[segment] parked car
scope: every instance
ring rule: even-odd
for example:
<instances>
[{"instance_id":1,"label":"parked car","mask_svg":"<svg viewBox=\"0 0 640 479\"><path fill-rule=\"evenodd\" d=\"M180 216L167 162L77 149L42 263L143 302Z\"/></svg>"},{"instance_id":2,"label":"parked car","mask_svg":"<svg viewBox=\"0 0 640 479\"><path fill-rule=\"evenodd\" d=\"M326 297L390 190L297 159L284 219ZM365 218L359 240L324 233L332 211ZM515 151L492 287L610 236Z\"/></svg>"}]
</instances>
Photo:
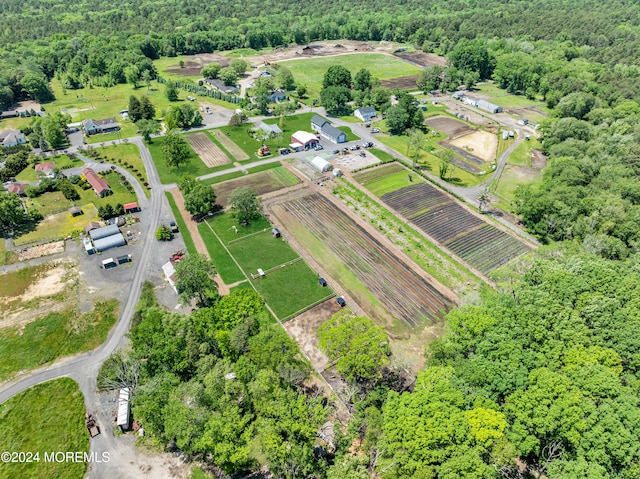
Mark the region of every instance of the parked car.
<instances>
[{"instance_id":1,"label":"parked car","mask_svg":"<svg viewBox=\"0 0 640 479\"><path fill-rule=\"evenodd\" d=\"M361 145L365 148L369 148L374 146L372 142L366 142Z\"/></svg>"},{"instance_id":2,"label":"parked car","mask_svg":"<svg viewBox=\"0 0 640 479\"><path fill-rule=\"evenodd\" d=\"M175 233L179 232L179 229L175 221L170 221L169 223L169 227L170 227L172 232Z\"/></svg>"},{"instance_id":3,"label":"parked car","mask_svg":"<svg viewBox=\"0 0 640 479\"><path fill-rule=\"evenodd\" d=\"M340 152L340 150L338 149L336 149L332 151L332 154L339 154Z\"/></svg>"},{"instance_id":4,"label":"parked car","mask_svg":"<svg viewBox=\"0 0 640 479\"><path fill-rule=\"evenodd\" d=\"M373 128L369 131L371 131L371 133L378 133L381 131L377 128Z\"/></svg>"},{"instance_id":5,"label":"parked car","mask_svg":"<svg viewBox=\"0 0 640 479\"><path fill-rule=\"evenodd\" d=\"M354 145L350 147L350 150L355 151L360 149L360 145Z\"/></svg>"},{"instance_id":6,"label":"parked car","mask_svg":"<svg viewBox=\"0 0 640 479\"><path fill-rule=\"evenodd\" d=\"M313 149L316 151L318 151L323 150L323 146L322 145L318 145Z\"/></svg>"},{"instance_id":7,"label":"parked car","mask_svg":"<svg viewBox=\"0 0 640 479\"><path fill-rule=\"evenodd\" d=\"M346 301L341 297L337 297L336 300L338 304L342 307L346 306Z\"/></svg>"},{"instance_id":8,"label":"parked car","mask_svg":"<svg viewBox=\"0 0 640 479\"><path fill-rule=\"evenodd\" d=\"M367 128L369 128L371 126L370 123L366 123L365 126Z\"/></svg>"}]
</instances>

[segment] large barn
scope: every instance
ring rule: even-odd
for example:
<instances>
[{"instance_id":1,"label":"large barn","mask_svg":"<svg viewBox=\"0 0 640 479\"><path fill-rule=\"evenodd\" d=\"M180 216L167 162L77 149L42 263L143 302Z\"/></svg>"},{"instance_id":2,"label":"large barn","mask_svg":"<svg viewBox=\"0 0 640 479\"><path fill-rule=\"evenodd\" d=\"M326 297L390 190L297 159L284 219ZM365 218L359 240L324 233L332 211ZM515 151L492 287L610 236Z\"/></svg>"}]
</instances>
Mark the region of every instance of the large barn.
<instances>
[{"instance_id":1,"label":"large barn","mask_svg":"<svg viewBox=\"0 0 640 479\"><path fill-rule=\"evenodd\" d=\"M313 134L308 132L302 131L296 131L292 136L292 142L290 147L296 151L308 150L316 147L319 143L318 138Z\"/></svg>"},{"instance_id":2,"label":"large barn","mask_svg":"<svg viewBox=\"0 0 640 479\"><path fill-rule=\"evenodd\" d=\"M89 232L89 234L93 242L94 248L96 252L101 252L111 248L121 246L127 244L117 225L110 225L105 227L96 229Z\"/></svg>"}]
</instances>

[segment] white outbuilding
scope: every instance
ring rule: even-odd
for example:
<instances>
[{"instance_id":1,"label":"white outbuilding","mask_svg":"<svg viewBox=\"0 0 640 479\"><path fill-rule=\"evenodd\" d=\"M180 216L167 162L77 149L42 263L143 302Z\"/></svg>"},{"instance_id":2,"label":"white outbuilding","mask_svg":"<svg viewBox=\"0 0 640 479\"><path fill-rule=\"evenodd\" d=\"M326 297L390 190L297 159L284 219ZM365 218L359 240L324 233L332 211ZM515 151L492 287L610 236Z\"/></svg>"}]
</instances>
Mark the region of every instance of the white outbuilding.
<instances>
[{"instance_id":1,"label":"white outbuilding","mask_svg":"<svg viewBox=\"0 0 640 479\"><path fill-rule=\"evenodd\" d=\"M310 163L314 168L323 173L329 171L333 169L333 167L328 161L321 157L317 156L312 159Z\"/></svg>"}]
</instances>

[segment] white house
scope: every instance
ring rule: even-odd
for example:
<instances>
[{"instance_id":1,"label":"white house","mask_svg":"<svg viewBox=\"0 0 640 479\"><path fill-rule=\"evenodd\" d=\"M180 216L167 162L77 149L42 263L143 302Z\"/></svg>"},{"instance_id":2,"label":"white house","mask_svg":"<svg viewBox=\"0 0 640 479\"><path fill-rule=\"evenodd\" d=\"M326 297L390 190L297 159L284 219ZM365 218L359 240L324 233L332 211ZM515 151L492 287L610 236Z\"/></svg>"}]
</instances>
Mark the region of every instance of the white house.
<instances>
[{"instance_id":1,"label":"white house","mask_svg":"<svg viewBox=\"0 0 640 479\"><path fill-rule=\"evenodd\" d=\"M347 141L347 137L345 133L341 131L332 125L331 125L329 121L317 115L314 115L311 120L311 129L319 133L323 137L334 143L343 143Z\"/></svg>"},{"instance_id":2,"label":"white house","mask_svg":"<svg viewBox=\"0 0 640 479\"><path fill-rule=\"evenodd\" d=\"M361 120L366 122L370 121L377 116L376 111L374 107L363 107L355 110L353 115Z\"/></svg>"},{"instance_id":3,"label":"white house","mask_svg":"<svg viewBox=\"0 0 640 479\"><path fill-rule=\"evenodd\" d=\"M24 134L20 130L14 129L6 129L1 131L0 132L0 143L5 147L10 147L15 146L26 143L26 138Z\"/></svg>"}]
</instances>

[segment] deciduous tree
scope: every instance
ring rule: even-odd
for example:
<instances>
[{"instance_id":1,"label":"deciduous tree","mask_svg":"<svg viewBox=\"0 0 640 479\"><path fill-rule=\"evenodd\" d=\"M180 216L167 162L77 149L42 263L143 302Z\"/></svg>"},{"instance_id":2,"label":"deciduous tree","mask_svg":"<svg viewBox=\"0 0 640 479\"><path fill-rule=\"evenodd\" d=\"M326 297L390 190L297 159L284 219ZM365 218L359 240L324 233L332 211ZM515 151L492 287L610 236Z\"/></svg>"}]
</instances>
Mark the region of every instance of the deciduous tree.
<instances>
[{"instance_id":1,"label":"deciduous tree","mask_svg":"<svg viewBox=\"0 0 640 479\"><path fill-rule=\"evenodd\" d=\"M178 168L183 164L189 163L190 149L188 143L180 133L176 130L170 130L163 139L162 150L166 162L170 167Z\"/></svg>"},{"instance_id":2,"label":"deciduous tree","mask_svg":"<svg viewBox=\"0 0 640 479\"><path fill-rule=\"evenodd\" d=\"M176 287L180 292L180 299L187 304L195 299L198 307L207 307L213 305L219 298L217 285L213 279L216 271L215 267L212 262L203 255L199 254L186 254L182 260L175 265Z\"/></svg>"},{"instance_id":3,"label":"deciduous tree","mask_svg":"<svg viewBox=\"0 0 640 479\"><path fill-rule=\"evenodd\" d=\"M262 212L262 207L260 201L257 197L257 192L249 187L235 188L229 197L228 202L231 213L238 222L247 224L252 220L261 216Z\"/></svg>"}]
</instances>

